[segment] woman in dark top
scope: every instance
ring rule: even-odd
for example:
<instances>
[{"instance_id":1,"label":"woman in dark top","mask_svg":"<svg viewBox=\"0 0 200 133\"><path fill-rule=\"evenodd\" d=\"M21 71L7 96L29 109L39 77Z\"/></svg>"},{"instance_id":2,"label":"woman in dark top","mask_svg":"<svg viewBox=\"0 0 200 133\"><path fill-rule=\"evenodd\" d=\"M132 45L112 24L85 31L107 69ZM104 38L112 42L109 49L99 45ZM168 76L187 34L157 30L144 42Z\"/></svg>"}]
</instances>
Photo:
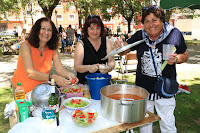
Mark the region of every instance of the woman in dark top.
<instances>
[{"instance_id":1,"label":"woman in dark top","mask_svg":"<svg viewBox=\"0 0 200 133\"><path fill-rule=\"evenodd\" d=\"M159 121L161 133L178 133L175 124L175 120L174 111L176 106L176 102L175 97L167 97L159 96L154 89L155 83L157 80L157 75L170 78L175 80L177 76L176 73L176 65L187 61L188 57L187 47L184 40L183 36L179 30L171 25L165 21L165 15L163 9L156 5L145 7L142 11L142 18L141 22L143 23L144 27L143 29L138 31L127 40L127 42L123 42L124 46L135 42L139 40L145 39L146 41L119 54L126 54L131 51L137 50L137 57L138 61L135 84L145 89L149 92L149 96L147 102L147 110L153 113L156 111L157 115L162 119ZM175 53L171 55L166 66L162 72L161 67L164 61L163 57L163 44L168 44L173 45L176 49ZM153 128L152 123L148 123L148 124L140 127L140 133L153 133ZM117 48L121 47L121 42L115 41L114 47ZM156 68L157 74L155 71L154 64L155 64ZM154 58L154 63L152 58Z\"/></svg>"},{"instance_id":2,"label":"woman in dark top","mask_svg":"<svg viewBox=\"0 0 200 133\"><path fill-rule=\"evenodd\" d=\"M115 66L115 62L114 57L111 57L106 60L102 61L101 59L111 52L113 50L111 45L111 41L108 39L104 37L105 32L104 30L104 26L99 16L95 15L90 15L87 19L84 25L83 30L83 34L84 38L78 42L75 50L74 63L74 67L76 72L77 70L77 76L79 80L79 83L85 84L87 81L85 77L87 74L101 72L99 73L105 74L111 71Z\"/></svg>"}]
</instances>

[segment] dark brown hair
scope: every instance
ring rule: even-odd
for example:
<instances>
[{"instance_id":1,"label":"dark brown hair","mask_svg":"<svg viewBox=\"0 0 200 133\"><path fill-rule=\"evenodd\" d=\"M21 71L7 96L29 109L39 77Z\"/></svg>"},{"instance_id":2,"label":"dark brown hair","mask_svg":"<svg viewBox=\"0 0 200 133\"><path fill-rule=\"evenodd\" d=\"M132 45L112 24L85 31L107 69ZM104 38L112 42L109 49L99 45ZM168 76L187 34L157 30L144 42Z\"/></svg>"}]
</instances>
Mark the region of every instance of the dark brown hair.
<instances>
[{"instance_id":1,"label":"dark brown hair","mask_svg":"<svg viewBox=\"0 0 200 133\"><path fill-rule=\"evenodd\" d=\"M101 19L98 15L92 15L88 16L88 17L85 22L83 28L83 35L84 37L88 37L89 36L88 33L87 29L88 31L88 27L90 27L92 23L96 24L101 27L101 32L100 36L105 36L105 32L104 25Z\"/></svg>"},{"instance_id":2,"label":"dark brown hair","mask_svg":"<svg viewBox=\"0 0 200 133\"><path fill-rule=\"evenodd\" d=\"M58 31L55 25L49 18L44 17L39 19L34 23L34 24L31 29L29 36L28 40L27 38L28 41L31 45L32 46L36 48L40 47L39 46L39 41L40 43L39 37L39 35L38 37L41 27L41 23L44 21L49 22L51 24L52 28L52 36L51 38L47 43L48 48L52 50L56 50L58 47L58 43L59 39L58 35Z\"/></svg>"},{"instance_id":3,"label":"dark brown hair","mask_svg":"<svg viewBox=\"0 0 200 133\"><path fill-rule=\"evenodd\" d=\"M147 16L151 13L152 13L157 17L161 19L161 22L162 20L164 24L165 20L165 14L163 10L163 9L156 5L150 5L150 6L143 8L142 13L142 20L141 20L144 25L144 21L146 17Z\"/></svg>"}]
</instances>

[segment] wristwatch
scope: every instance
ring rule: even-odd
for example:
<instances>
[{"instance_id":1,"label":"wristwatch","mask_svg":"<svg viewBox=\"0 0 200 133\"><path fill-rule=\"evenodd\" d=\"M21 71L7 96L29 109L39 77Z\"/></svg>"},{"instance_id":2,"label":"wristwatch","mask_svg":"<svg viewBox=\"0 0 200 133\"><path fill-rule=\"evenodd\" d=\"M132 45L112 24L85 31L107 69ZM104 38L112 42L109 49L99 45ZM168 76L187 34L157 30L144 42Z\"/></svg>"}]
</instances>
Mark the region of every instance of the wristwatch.
<instances>
[{"instance_id":1,"label":"wristwatch","mask_svg":"<svg viewBox=\"0 0 200 133\"><path fill-rule=\"evenodd\" d=\"M50 82L52 78L52 74L49 74L49 80Z\"/></svg>"}]
</instances>

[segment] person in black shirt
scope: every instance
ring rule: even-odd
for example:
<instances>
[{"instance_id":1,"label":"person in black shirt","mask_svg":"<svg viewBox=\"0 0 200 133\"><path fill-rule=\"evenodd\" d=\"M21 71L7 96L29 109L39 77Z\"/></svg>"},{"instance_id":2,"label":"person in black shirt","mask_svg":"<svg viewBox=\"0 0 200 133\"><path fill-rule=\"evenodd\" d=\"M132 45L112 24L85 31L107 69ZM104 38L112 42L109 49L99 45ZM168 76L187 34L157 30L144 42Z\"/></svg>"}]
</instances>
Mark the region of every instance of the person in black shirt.
<instances>
[{"instance_id":1,"label":"person in black shirt","mask_svg":"<svg viewBox=\"0 0 200 133\"><path fill-rule=\"evenodd\" d=\"M74 59L74 67L76 72L77 70L77 76L79 80L79 83L86 84L87 80L86 80L85 76L90 73L100 72L103 74L105 74L109 72L114 68L115 64L115 62L114 57L111 57L106 60L100 60L103 58L113 50L112 48L111 41L105 37L104 25L103 24L99 16L95 15L90 15L87 19L84 25L83 30L83 34L84 38L78 42L75 50Z\"/></svg>"},{"instance_id":2,"label":"person in black shirt","mask_svg":"<svg viewBox=\"0 0 200 133\"><path fill-rule=\"evenodd\" d=\"M127 42L123 42L124 46L135 42L144 39L145 41L138 45L127 50L119 55L126 54L131 51L137 50L137 56L138 62L136 74L136 78L135 85L142 87L148 91L149 95L147 103L147 110L153 113L155 108L157 115L162 119L159 121L161 133L178 133L175 124L175 120L174 111L176 104L175 97L163 97L158 95L154 89L155 82L157 81L157 75L167 77L172 79L176 79L176 64L179 63L179 64L187 61L188 57L187 47L184 40L183 36L179 30L171 25L165 21L165 15L163 9L156 5L145 7L142 11L142 22L144 26L143 30L138 31L127 40ZM168 44L172 45L176 48L176 52L170 57L167 65L162 72L161 67L164 61L162 57L163 55L163 44ZM140 128L140 133L152 133L152 122ZM122 47L120 41L115 41L114 46L116 48ZM156 73L154 68L153 57L155 61L155 65L157 69L157 74ZM152 49L152 54L150 49L150 48Z\"/></svg>"}]
</instances>

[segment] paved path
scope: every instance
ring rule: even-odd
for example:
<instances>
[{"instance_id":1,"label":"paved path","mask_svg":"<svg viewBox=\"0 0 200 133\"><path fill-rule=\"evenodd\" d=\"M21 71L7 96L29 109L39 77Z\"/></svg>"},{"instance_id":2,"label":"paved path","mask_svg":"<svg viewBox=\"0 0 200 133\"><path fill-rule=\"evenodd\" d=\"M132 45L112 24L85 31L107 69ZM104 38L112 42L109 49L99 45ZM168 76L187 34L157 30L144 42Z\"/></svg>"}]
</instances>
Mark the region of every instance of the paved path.
<instances>
[{"instance_id":1,"label":"paved path","mask_svg":"<svg viewBox=\"0 0 200 133\"><path fill-rule=\"evenodd\" d=\"M10 85L11 79L13 75L15 70L16 70L18 55L2 55L4 56L0 56L0 88L9 87ZM194 71L200 71L200 51L198 46L188 46L188 51L190 56L187 62L188 63L178 64L177 67L177 72ZM73 66L74 64L73 54L71 55L66 55L60 54L60 56L62 63L66 69L70 70L71 72L75 73ZM118 76L118 74L115 70L110 73L113 77ZM51 72L55 73L55 69L53 66ZM128 74L132 74L134 73L130 73ZM127 73L126 75L128 75ZM121 78L121 75L120 76Z\"/></svg>"}]
</instances>

